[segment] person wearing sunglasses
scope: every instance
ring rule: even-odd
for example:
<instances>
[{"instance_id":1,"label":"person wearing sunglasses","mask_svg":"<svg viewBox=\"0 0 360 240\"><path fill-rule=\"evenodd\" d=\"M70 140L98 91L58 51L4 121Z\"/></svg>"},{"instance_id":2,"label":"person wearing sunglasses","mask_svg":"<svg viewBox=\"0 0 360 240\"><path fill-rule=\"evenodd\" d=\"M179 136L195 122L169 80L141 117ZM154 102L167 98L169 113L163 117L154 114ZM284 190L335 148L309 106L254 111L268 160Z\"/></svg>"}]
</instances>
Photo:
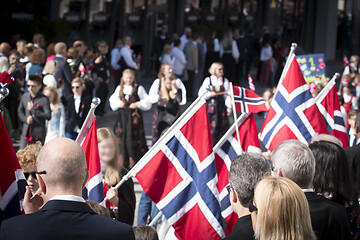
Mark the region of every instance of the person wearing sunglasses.
<instances>
[{"instance_id":1,"label":"person wearing sunglasses","mask_svg":"<svg viewBox=\"0 0 360 240\"><path fill-rule=\"evenodd\" d=\"M20 165L23 171L25 178L30 189L33 195L35 194L39 187L38 180L37 182L36 175L36 170L37 172L36 163L36 159L42 146L41 142L37 142L34 144L28 145L26 148L19 150L16 154Z\"/></svg>"},{"instance_id":2,"label":"person wearing sunglasses","mask_svg":"<svg viewBox=\"0 0 360 240\"><path fill-rule=\"evenodd\" d=\"M18 114L19 118L23 124L22 134L20 140L20 149L24 148L28 145L39 141L43 144L45 140L46 132L46 126L45 121L51 119L51 113L49 100L46 96L42 94L40 90L42 86L42 80L41 76L37 75L30 75L28 80L26 84L29 91L28 93L24 93L21 99L18 109Z\"/></svg>"},{"instance_id":3,"label":"person wearing sunglasses","mask_svg":"<svg viewBox=\"0 0 360 240\"><path fill-rule=\"evenodd\" d=\"M254 198L254 189L256 184L264 178L271 175L271 170L268 162L261 154L255 153L243 153L234 159L230 166L229 177L229 184L227 187L229 194L230 202L233 209L238 218L231 233L225 239L254 239L254 234L249 207L250 200ZM227 229L232 230L228 227Z\"/></svg>"}]
</instances>

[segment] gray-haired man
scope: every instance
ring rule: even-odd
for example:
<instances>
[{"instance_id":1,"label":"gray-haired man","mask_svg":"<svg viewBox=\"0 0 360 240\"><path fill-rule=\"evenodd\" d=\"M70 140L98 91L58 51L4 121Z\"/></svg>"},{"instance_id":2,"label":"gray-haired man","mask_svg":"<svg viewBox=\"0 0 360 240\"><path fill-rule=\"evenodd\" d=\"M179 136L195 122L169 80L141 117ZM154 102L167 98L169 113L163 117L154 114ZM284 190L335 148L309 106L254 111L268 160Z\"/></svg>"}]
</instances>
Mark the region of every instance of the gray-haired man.
<instances>
[{"instance_id":1,"label":"gray-haired man","mask_svg":"<svg viewBox=\"0 0 360 240\"><path fill-rule=\"evenodd\" d=\"M312 226L318 240L325 239L350 239L350 234L349 220L346 211L344 207L316 194L312 188L311 189L315 171L315 159L310 149L303 143L297 140L288 140L278 145L274 151L271 158L273 165L274 175L280 177L286 177L298 184L305 194L309 204Z\"/></svg>"},{"instance_id":2,"label":"gray-haired man","mask_svg":"<svg viewBox=\"0 0 360 240\"><path fill-rule=\"evenodd\" d=\"M239 217L231 233L226 239L254 239L254 230L253 232L251 217L249 209L249 203L253 198L255 185L265 177L270 176L271 174L270 166L268 162L262 155L254 153L244 153L236 158L231 164L229 175L229 181L230 185L229 189L230 195L230 200L233 210Z\"/></svg>"}]
</instances>

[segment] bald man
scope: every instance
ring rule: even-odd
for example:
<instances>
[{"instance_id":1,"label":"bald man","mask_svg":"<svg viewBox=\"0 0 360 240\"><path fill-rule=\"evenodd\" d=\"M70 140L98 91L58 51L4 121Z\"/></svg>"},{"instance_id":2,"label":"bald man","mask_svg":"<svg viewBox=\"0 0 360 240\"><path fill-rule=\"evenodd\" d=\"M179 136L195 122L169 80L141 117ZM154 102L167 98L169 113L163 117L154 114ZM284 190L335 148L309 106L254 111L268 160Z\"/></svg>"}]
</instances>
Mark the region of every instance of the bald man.
<instances>
[{"instance_id":1,"label":"bald man","mask_svg":"<svg viewBox=\"0 0 360 240\"><path fill-rule=\"evenodd\" d=\"M96 214L85 202L82 197L82 190L88 180L89 174L87 170L85 155L79 144L67 138L58 138L46 144L39 153L37 160L37 178L39 185L39 189L37 193L31 197L31 192L28 186L25 195L23 205L26 215L19 216L3 221L0 232L0 239L35 239L39 240L44 239L82 239L86 240L97 239L134 239L134 235L131 226Z\"/></svg>"},{"instance_id":2,"label":"bald man","mask_svg":"<svg viewBox=\"0 0 360 240\"><path fill-rule=\"evenodd\" d=\"M63 95L64 99L65 99L72 94L71 87L71 82L74 78L69 65L66 60L67 47L65 43L61 42L59 42L55 44L54 49L56 55L54 60L58 61L59 66L58 71L55 75L55 78L58 82L58 86L62 86L63 83L64 85Z\"/></svg>"}]
</instances>

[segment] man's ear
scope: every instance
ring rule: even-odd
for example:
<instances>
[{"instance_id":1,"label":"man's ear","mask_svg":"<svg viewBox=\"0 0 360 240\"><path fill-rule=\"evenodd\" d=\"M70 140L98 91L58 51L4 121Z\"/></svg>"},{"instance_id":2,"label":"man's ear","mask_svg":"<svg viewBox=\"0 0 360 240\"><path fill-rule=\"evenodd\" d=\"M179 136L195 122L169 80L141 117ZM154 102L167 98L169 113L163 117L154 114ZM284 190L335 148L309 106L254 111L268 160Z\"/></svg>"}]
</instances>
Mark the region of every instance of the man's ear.
<instances>
[{"instance_id":1,"label":"man's ear","mask_svg":"<svg viewBox=\"0 0 360 240\"><path fill-rule=\"evenodd\" d=\"M282 171L282 170L279 169L278 172L278 177L285 177Z\"/></svg>"},{"instance_id":2,"label":"man's ear","mask_svg":"<svg viewBox=\"0 0 360 240\"><path fill-rule=\"evenodd\" d=\"M40 174L36 174L37 179L39 186L39 187L44 194L46 194L47 189L46 186L45 182Z\"/></svg>"},{"instance_id":3,"label":"man's ear","mask_svg":"<svg viewBox=\"0 0 360 240\"><path fill-rule=\"evenodd\" d=\"M235 203L238 201L238 197L234 189L232 187L230 193L231 200L234 204Z\"/></svg>"},{"instance_id":4,"label":"man's ear","mask_svg":"<svg viewBox=\"0 0 360 240\"><path fill-rule=\"evenodd\" d=\"M90 177L89 172L89 171L86 170L86 176L84 181L82 185L82 190L84 188L89 179L89 175Z\"/></svg>"}]
</instances>

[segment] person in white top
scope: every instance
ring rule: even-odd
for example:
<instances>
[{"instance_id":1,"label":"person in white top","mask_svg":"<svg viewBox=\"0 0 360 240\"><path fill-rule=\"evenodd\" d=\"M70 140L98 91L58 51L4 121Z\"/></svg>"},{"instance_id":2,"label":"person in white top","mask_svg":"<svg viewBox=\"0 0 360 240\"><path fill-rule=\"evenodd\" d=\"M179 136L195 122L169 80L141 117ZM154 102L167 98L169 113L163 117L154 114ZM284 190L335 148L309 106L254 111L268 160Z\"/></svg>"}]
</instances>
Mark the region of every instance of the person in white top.
<instances>
[{"instance_id":1,"label":"person in white top","mask_svg":"<svg viewBox=\"0 0 360 240\"><path fill-rule=\"evenodd\" d=\"M170 44L165 44L164 47L162 55L159 58L160 62L163 64L168 64L172 66L170 67L173 67L175 59L173 55L171 54L172 50L172 48Z\"/></svg>"},{"instance_id":2,"label":"person in white top","mask_svg":"<svg viewBox=\"0 0 360 240\"><path fill-rule=\"evenodd\" d=\"M220 55L221 61L224 65L225 67L224 74L231 82L235 82L235 67L238 61L240 55L236 41L233 39L233 35L231 30L227 31L222 40L220 46Z\"/></svg>"},{"instance_id":3,"label":"person in white top","mask_svg":"<svg viewBox=\"0 0 360 240\"><path fill-rule=\"evenodd\" d=\"M117 40L114 47L111 52L111 62L112 72L114 80L115 86L119 84L120 78L120 67L119 62L121 57L120 52L121 47L122 49L122 42L121 40Z\"/></svg>"},{"instance_id":4,"label":"person in white top","mask_svg":"<svg viewBox=\"0 0 360 240\"><path fill-rule=\"evenodd\" d=\"M230 126L228 117L231 113L231 100L228 94L230 87L228 79L224 78L223 73L223 66L220 62L216 62L211 65L209 72L212 76L205 78L203 83L198 92L198 96L203 96L205 93L206 105L209 119L210 123L211 133L214 146L218 141L228 129Z\"/></svg>"},{"instance_id":5,"label":"person in white top","mask_svg":"<svg viewBox=\"0 0 360 240\"><path fill-rule=\"evenodd\" d=\"M259 81L261 86L267 86L270 78L271 68L271 61L273 53L272 54L272 49L270 43L270 36L271 35L267 34L263 37L261 53L260 58L260 66Z\"/></svg>"},{"instance_id":6,"label":"person in white top","mask_svg":"<svg viewBox=\"0 0 360 240\"><path fill-rule=\"evenodd\" d=\"M122 71L129 68L134 70L138 70L139 68L139 67L136 63L133 58L133 50L131 49L132 41L131 37L127 36L126 35L123 39L123 44L125 45L121 48L120 53L120 63L121 69Z\"/></svg>"},{"instance_id":7,"label":"person in white top","mask_svg":"<svg viewBox=\"0 0 360 240\"><path fill-rule=\"evenodd\" d=\"M151 106L148 96L145 90L142 86L136 84L135 79L135 71L127 69L123 72L119 87L118 85L109 100L112 111L118 111L118 116L114 128L114 132L117 138L120 148L121 155L124 163L124 168L131 168L145 153L148 149L146 144L143 120L141 110L144 111L150 110Z\"/></svg>"},{"instance_id":8,"label":"person in white top","mask_svg":"<svg viewBox=\"0 0 360 240\"><path fill-rule=\"evenodd\" d=\"M170 118L166 125L171 125L180 112L179 106L185 105L187 101L186 96L186 89L183 83L180 79L173 76L173 70L169 64L162 64L159 72L158 77L153 83L149 91L149 101L153 104L157 103L158 106L154 115L153 130L152 136L153 140L153 143L157 141L162 131L159 131L158 124L159 126L159 120L158 116L162 115L166 115ZM162 112L166 112L169 114L161 113L160 115L161 110ZM173 117L169 116L170 113Z\"/></svg>"},{"instance_id":9,"label":"person in white top","mask_svg":"<svg viewBox=\"0 0 360 240\"><path fill-rule=\"evenodd\" d=\"M352 55L350 58L350 65L345 67L342 75L351 75L351 77L355 77L355 75L360 74L359 61L359 56L355 55Z\"/></svg>"},{"instance_id":10,"label":"person in white top","mask_svg":"<svg viewBox=\"0 0 360 240\"><path fill-rule=\"evenodd\" d=\"M173 68L173 72L175 75L176 76L181 79L183 76L185 66L187 62L184 52L180 49L180 44L182 43L178 39L174 41L174 46L171 52L171 54L174 58Z\"/></svg>"},{"instance_id":11,"label":"person in white top","mask_svg":"<svg viewBox=\"0 0 360 240\"><path fill-rule=\"evenodd\" d=\"M186 44L191 38L192 36L192 29L190 27L186 27L184 30L184 34L180 37L181 45L180 44L180 49L183 51Z\"/></svg>"}]
</instances>

